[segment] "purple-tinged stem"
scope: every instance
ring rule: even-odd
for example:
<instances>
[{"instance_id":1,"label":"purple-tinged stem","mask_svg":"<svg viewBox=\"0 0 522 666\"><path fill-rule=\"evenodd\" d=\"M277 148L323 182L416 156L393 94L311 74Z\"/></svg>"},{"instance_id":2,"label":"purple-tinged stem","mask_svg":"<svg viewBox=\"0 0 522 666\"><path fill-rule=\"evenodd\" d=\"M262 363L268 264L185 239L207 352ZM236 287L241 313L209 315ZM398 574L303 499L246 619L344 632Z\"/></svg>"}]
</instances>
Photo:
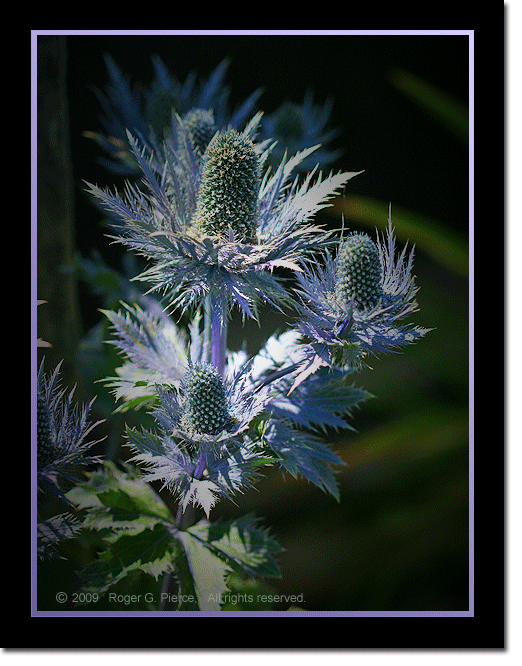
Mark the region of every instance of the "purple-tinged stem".
<instances>
[{"instance_id":1,"label":"purple-tinged stem","mask_svg":"<svg viewBox=\"0 0 522 666\"><path fill-rule=\"evenodd\" d=\"M228 327L227 318L227 314L223 312L221 308L213 304L212 315L212 363L222 377L224 377L225 369L227 338Z\"/></svg>"}]
</instances>

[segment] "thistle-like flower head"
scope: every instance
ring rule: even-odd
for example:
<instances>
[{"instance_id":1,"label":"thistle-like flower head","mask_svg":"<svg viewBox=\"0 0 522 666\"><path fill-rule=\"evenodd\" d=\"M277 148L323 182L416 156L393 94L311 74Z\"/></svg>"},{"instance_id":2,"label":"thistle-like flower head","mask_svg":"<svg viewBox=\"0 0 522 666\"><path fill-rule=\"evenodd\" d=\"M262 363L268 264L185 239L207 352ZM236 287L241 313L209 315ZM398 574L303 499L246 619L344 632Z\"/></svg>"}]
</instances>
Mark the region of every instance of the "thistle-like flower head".
<instances>
[{"instance_id":1,"label":"thistle-like flower head","mask_svg":"<svg viewBox=\"0 0 522 666\"><path fill-rule=\"evenodd\" d=\"M38 372L37 393L37 460L38 488L42 491L49 489L63 497L58 480L58 476L71 481L69 469L72 464L88 464L99 461L97 457L84 455L90 448L101 440L86 440L92 431L101 421L91 424L88 419L93 400L86 406L78 406L73 403L74 388L67 395L65 390L61 390L59 373L61 362L48 378L44 372L43 361Z\"/></svg>"},{"instance_id":2,"label":"thistle-like flower head","mask_svg":"<svg viewBox=\"0 0 522 666\"><path fill-rule=\"evenodd\" d=\"M146 99L145 106L145 119L152 130L157 137L162 137L165 130L170 126L171 122L172 114L181 107L181 97L177 87L172 85L164 88L162 87L153 89Z\"/></svg>"},{"instance_id":3,"label":"thistle-like flower head","mask_svg":"<svg viewBox=\"0 0 522 666\"><path fill-rule=\"evenodd\" d=\"M305 129L302 108L294 102L286 101L278 108L274 115L274 135L283 138L285 144L289 141L293 141L301 139L304 133Z\"/></svg>"},{"instance_id":4,"label":"thistle-like flower head","mask_svg":"<svg viewBox=\"0 0 522 666\"><path fill-rule=\"evenodd\" d=\"M313 169L316 164L326 167L339 157L340 151L328 149L328 145L339 133L338 129L328 127L331 118L332 100L327 100L322 104L316 104L312 91L306 91L302 103L298 104L289 100L284 101L274 112L263 117L262 126L262 138L276 139L277 143L271 156L280 160L286 149L290 152L297 152L311 146L320 145L318 151L301 162L297 169L303 172Z\"/></svg>"},{"instance_id":5,"label":"thistle-like flower head","mask_svg":"<svg viewBox=\"0 0 522 666\"><path fill-rule=\"evenodd\" d=\"M412 273L413 265L413 249L407 257L405 247L399 256L395 257L395 237L390 216L386 239L378 237L375 244L366 234L352 234L340 242L339 249L335 258L330 254L326 254L324 267L306 268L303 274L298 276L301 294L299 329L303 335L311 340L307 359L301 365L301 373L296 380L297 384L312 372L325 365L360 368L368 354L376 354L394 351L424 336L430 329L397 323L418 308L415 298L417 291Z\"/></svg>"},{"instance_id":6,"label":"thistle-like flower head","mask_svg":"<svg viewBox=\"0 0 522 666\"><path fill-rule=\"evenodd\" d=\"M232 231L236 239L243 243L255 243L257 235L257 207L260 181L259 170L259 158L251 140L232 129L228 132L216 134L209 144L204 156L203 175L198 197L197 208L194 217L194 225L208 235L222 239L228 239Z\"/></svg>"},{"instance_id":7,"label":"thistle-like flower head","mask_svg":"<svg viewBox=\"0 0 522 666\"><path fill-rule=\"evenodd\" d=\"M202 158L190 140L178 140L188 135L179 117L178 130L161 144L154 142L141 148L129 132L128 139L135 159L143 174L147 192L128 182L122 195L105 191L91 184L90 190L117 219L117 240L145 256L151 265L136 278L147 283L152 291L163 292L170 308L200 307L208 295L214 309L224 320L231 305L236 304L246 317L257 318L258 302L267 302L277 308L289 300L280 276L273 274L274 267L300 271L300 264L309 260L311 253L329 244L331 233L309 223L316 212L328 205L329 198L358 172L341 173L323 177L312 172L303 179L290 180L295 167L313 152L314 148L303 151L290 158L285 156L275 171L264 170L272 145L254 143L254 136L261 118L259 113L242 132L231 131L215 133Z\"/></svg>"},{"instance_id":8,"label":"thistle-like flower head","mask_svg":"<svg viewBox=\"0 0 522 666\"><path fill-rule=\"evenodd\" d=\"M208 364L196 364L189 367L179 389L156 385L158 405L151 413L160 428L158 432L127 430L129 444L137 454L132 458L146 468L145 478L150 481L159 480L175 494L184 509L190 503L202 506L208 514L219 497L229 497L251 483L259 475L259 467L268 461L258 449L259 437L255 429L251 430L252 420L267 409L270 399L269 389L255 390L252 385L248 364L222 377Z\"/></svg>"}]
</instances>

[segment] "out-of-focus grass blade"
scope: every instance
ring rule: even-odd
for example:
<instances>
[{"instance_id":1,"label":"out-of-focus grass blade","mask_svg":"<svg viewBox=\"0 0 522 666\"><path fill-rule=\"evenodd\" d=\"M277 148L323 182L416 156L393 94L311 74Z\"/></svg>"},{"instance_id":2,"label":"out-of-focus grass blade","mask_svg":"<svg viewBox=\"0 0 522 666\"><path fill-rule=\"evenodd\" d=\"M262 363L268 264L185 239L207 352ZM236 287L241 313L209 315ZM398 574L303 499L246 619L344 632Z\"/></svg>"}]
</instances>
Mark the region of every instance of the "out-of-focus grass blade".
<instances>
[{"instance_id":1,"label":"out-of-focus grass blade","mask_svg":"<svg viewBox=\"0 0 522 666\"><path fill-rule=\"evenodd\" d=\"M468 413L465 409L431 406L427 404L422 405L420 411L414 411L401 415L392 421L388 421L361 435L355 440L347 438L346 443L337 447L339 455L347 464L342 473L348 480L361 467L368 470L367 480L373 484L377 484L377 469L381 470L382 484L393 478L398 468L405 470L421 461L434 468L438 459L444 461L453 450L469 446L469 422ZM404 483L416 483L412 476L409 480L404 470Z\"/></svg>"},{"instance_id":2,"label":"out-of-focus grass blade","mask_svg":"<svg viewBox=\"0 0 522 666\"><path fill-rule=\"evenodd\" d=\"M397 238L404 242L408 241L446 267L462 276L469 276L469 250L467 240L460 235L437 222L416 212L396 205L392 205L391 215ZM376 228L382 232L387 228L389 208L388 203L372 198L355 195L334 198L331 207L325 210L331 214L341 216L347 220L351 220L372 229Z\"/></svg>"},{"instance_id":3,"label":"out-of-focus grass blade","mask_svg":"<svg viewBox=\"0 0 522 666\"><path fill-rule=\"evenodd\" d=\"M466 107L439 89L407 71L398 68L391 71L389 75L389 82L396 88L416 103L453 133L460 140L467 143L469 134L469 115Z\"/></svg>"}]
</instances>

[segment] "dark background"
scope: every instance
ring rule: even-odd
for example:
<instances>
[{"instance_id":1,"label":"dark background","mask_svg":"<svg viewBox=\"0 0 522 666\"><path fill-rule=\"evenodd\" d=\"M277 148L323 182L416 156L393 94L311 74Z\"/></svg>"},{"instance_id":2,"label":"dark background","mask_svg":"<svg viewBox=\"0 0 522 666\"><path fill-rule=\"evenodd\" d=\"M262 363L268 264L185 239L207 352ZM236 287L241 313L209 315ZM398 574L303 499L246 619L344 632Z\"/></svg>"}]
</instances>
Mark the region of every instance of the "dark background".
<instances>
[{"instance_id":1,"label":"dark background","mask_svg":"<svg viewBox=\"0 0 522 666\"><path fill-rule=\"evenodd\" d=\"M415 75L467 106L469 85L468 36L452 36L200 36L174 35L170 36L72 36L65 38L70 151L74 187L74 236L76 250L87 257L95 247L117 268L121 251L108 243L99 213L83 193L82 179L105 186L120 182L95 161L102 155L95 143L82 136L84 130L101 131L100 107L91 87L104 88L108 82L103 55L108 52L132 82L150 83L152 76L151 54L157 53L182 82L192 69L206 77L225 56L232 58L226 79L233 103L239 103L261 85L265 91L257 105L269 114L286 99L301 102L306 89L312 89L319 103L330 96L334 101L331 125L342 130L331 146L344 151L332 166L333 170L366 171L349 182L344 196L370 197L382 203L384 225L389 203L410 212L413 220L404 242L417 243L416 270L420 311L411 318L416 324L435 329L413 347L375 361L355 382L377 396L354 415L358 433L327 433L326 439L347 464L339 473L342 500L339 504L305 481L285 478L273 470L253 491L216 507L214 517L228 517L253 511L263 519L286 550L281 557L282 580L269 582L282 594L303 594L306 610L405 610L460 611L468 609L469 556L468 551L468 424L468 277L457 265L432 252L424 240L427 226L433 221L430 233L446 238L461 253L468 247L468 147L391 84L391 74L399 68ZM79 286L80 331L85 334L100 321L99 302L83 284ZM262 329L247 325L249 348L263 341L282 321L267 310ZM375 225L347 208L348 227L373 232ZM98 385L91 384L89 377L82 390L101 394L97 402L104 418L112 419ZM323 223L339 226L341 215L330 212L320 216ZM46 330L37 331L46 340Z\"/></svg>"}]
</instances>

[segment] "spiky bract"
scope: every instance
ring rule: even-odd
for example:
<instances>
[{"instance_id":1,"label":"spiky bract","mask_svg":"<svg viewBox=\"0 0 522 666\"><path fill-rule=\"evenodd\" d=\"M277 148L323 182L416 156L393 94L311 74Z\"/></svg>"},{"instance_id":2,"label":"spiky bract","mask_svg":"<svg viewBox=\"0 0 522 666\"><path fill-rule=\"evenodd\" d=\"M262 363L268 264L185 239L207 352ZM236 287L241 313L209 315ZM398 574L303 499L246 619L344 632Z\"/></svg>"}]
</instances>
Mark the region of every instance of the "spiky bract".
<instances>
[{"instance_id":1,"label":"spiky bract","mask_svg":"<svg viewBox=\"0 0 522 666\"><path fill-rule=\"evenodd\" d=\"M42 360L39 370L37 382L37 455L38 489L43 491L48 489L63 497L58 478L71 479L69 470L72 464L87 464L100 461L97 457L85 455L94 444L102 440L87 441L87 437L101 421L91 424L88 419L93 400L87 406L80 406L73 403L74 388L68 393L60 388L60 363L48 378L44 372Z\"/></svg>"}]
</instances>

